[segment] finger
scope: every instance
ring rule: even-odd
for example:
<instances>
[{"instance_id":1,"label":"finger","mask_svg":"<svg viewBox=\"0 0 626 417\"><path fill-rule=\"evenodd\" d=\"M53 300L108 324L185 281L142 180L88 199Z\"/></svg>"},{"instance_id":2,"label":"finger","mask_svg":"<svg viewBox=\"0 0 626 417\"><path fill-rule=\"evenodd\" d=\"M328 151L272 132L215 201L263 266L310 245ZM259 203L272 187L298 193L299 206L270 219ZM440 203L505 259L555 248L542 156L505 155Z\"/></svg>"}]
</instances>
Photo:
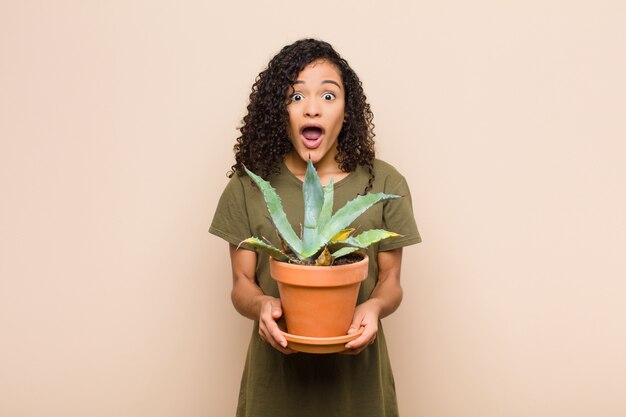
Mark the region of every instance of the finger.
<instances>
[{"instance_id":1,"label":"finger","mask_svg":"<svg viewBox=\"0 0 626 417\"><path fill-rule=\"evenodd\" d=\"M259 334L260 338L265 342L269 344L275 349L285 354L292 354L297 352L293 350L288 347L289 346L284 347L276 341L269 331L265 328L259 328Z\"/></svg>"},{"instance_id":2,"label":"finger","mask_svg":"<svg viewBox=\"0 0 626 417\"><path fill-rule=\"evenodd\" d=\"M269 304L270 311L271 315L274 319L276 319L282 316L282 308L281 303L279 299L273 299Z\"/></svg>"},{"instance_id":3,"label":"finger","mask_svg":"<svg viewBox=\"0 0 626 417\"><path fill-rule=\"evenodd\" d=\"M273 348L279 351L284 354L290 354L295 353L295 351L287 347L283 347L272 338L270 338L268 342Z\"/></svg>"},{"instance_id":4,"label":"finger","mask_svg":"<svg viewBox=\"0 0 626 417\"><path fill-rule=\"evenodd\" d=\"M359 329L362 325L363 320L363 316L357 313L354 317L352 322L347 332L348 335L353 334L359 330Z\"/></svg>"},{"instance_id":5,"label":"finger","mask_svg":"<svg viewBox=\"0 0 626 417\"><path fill-rule=\"evenodd\" d=\"M282 310L279 305L275 305L275 301L270 301L263 305L259 320L260 328L262 327L265 332L269 335L271 327L276 324L276 319L282 315Z\"/></svg>"},{"instance_id":6,"label":"finger","mask_svg":"<svg viewBox=\"0 0 626 417\"><path fill-rule=\"evenodd\" d=\"M286 340L279 330L279 336L274 333L267 338L267 342L275 349L285 354L295 353L295 351L289 348ZM281 337L278 340L277 337Z\"/></svg>"},{"instance_id":7,"label":"finger","mask_svg":"<svg viewBox=\"0 0 626 417\"><path fill-rule=\"evenodd\" d=\"M366 344L364 345L359 347L349 348L342 352L341 353L341 354L350 355L356 355L360 353L364 350L370 345Z\"/></svg>"},{"instance_id":8,"label":"finger","mask_svg":"<svg viewBox=\"0 0 626 417\"><path fill-rule=\"evenodd\" d=\"M270 340L269 334L267 330L265 325L262 323L260 323L259 326L259 330L258 332L261 339L266 342L269 343L269 338Z\"/></svg>"},{"instance_id":9,"label":"finger","mask_svg":"<svg viewBox=\"0 0 626 417\"><path fill-rule=\"evenodd\" d=\"M347 343L345 347L349 349L357 349L366 346L374 341L377 333L377 328L372 328L372 326L368 326L370 327L365 327L363 333L357 338Z\"/></svg>"},{"instance_id":10,"label":"finger","mask_svg":"<svg viewBox=\"0 0 626 417\"><path fill-rule=\"evenodd\" d=\"M375 335L370 341L361 345L353 345L353 347L349 348L347 348L344 352L340 352L343 354L350 355L356 355L360 353L364 350L370 345L374 343L374 342L376 338Z\"/></svg>"},{"instance_id":11,"label":"finger","mask_svg":"<svg viewBox=\"0 0 626 417\"><path fill-rule=\"evenodd\" d=\"M282 315L282 309L280 306L272 305L271 310L271 314L274 319L277 319L281 317Z\"/></svg>"},{"instance_id":12,"label":"finger","mask_svg":"<svg viewBox=\"0 0 626 417\"><path fill-rule=\"evenodd\" d=\"M274 347L279 346L283 349L287 348L287 341L286 339L280 330L276 322L271 318L265 318L261 324L260 322L260 327L263 331L266 341L274 346ZM271 308L274 309L274 307Z\"/></svg>"},{"instance_id":13,"label":"finger","mask_svg":"<svg viewBox=\"0 0 626 417\"><path fill-rule=\"evenodd\" d=\"M285 354L295 353L295 351L289 348L287 341L280 330L276 322L276 320L282 316L282 310L280 300L274 299L264 304L260 317L259 324L259 334L261 338L275 349Z\"/></svg>"},{"instance_id":14,"label":"finger","mask_svg":"<svg viewBox=\"0 0 626 417\"><path fill-rule=\"evenodd\" d=\"M287 346L287 341L275 322L274 322L268 330L272 339L285 349Z\"/></svg>"},{"instance_id":15,"label":"finger","mask_svg":"<svg viewBox=\"0 0 626 417\"><path fill-rule=\"evenodd\" d=\"M292 349L288 347L284 348L279 345L277 345L276 349L280 351L282 353L286 355L290 355L296 353L298 352Z\"/></svg>"}]
</instances>

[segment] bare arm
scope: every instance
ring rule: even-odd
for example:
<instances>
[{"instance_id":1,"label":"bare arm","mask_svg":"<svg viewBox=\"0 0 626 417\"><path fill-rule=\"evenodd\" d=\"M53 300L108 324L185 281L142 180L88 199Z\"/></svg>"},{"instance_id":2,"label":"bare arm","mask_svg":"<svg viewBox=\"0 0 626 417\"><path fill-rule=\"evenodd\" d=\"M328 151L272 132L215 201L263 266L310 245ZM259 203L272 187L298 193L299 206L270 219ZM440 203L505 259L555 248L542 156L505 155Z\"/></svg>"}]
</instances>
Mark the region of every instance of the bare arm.
<instances>
[{"instance_id":1,"label":"bare arm","mask_svg":"<svg viewBox=\"0 0 626 417\"><path fill-rule=\"evenodd\" d=\"M345 345L349 350L345 353L354 354L360 353L368 344L374 343L378 329L378 320L393 313L399 306L402 300L403 292L400 283L400 276L402 257L402 248L398 248L390 251L378 252L378 266L379 270L378 281L369 299L365 302L357 306L353 321L348 332L350 334L356 332L362 325L364 328L363 334L358 338Z\"/></svg>"},{"instance_id":2,"label":"bare arm","mask_svg":"<svg viewBox=\"0 0 626 417\"><path fill-rule=\"evenodd\" d=\"M257 256L255 252L243 249L238 249L235 245L229 244L233 281L231 296L232 302L236 310L245 317L259 321L259 334L262 339L270 344L276 349L286 354L294 352L290 349L286 348L287 342L277 326L276 321L282 314L282 309L280 299L266 295L256 283L255 274Z\"/></svg>"}]
</instances>

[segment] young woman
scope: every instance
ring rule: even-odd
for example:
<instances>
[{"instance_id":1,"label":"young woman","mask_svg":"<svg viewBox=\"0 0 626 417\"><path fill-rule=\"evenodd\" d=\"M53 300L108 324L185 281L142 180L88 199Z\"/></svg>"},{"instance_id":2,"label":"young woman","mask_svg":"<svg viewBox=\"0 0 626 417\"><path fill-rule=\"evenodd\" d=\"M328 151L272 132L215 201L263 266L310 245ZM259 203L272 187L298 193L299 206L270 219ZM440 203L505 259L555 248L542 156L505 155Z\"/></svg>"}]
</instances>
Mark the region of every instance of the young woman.
<instances>
[{"instance_id":1,"label":"young woman","mask_svg":"<svg viewBox=\"0 0 626 417\"><path fill-rule=\"evenodd\" d=\"M232 301L238 312L255 321L241 384L237 416L280 416L291 417L320 416L398 416L395 387L384 336L380 320L396 310L402 299L400 280L402 247L421 241L413 216L409 189L405 180L391 165L376 159L374 151L372 115L358 77L348 64L328 43L306 38L284 47L269 63L253 85L250 100L235 148L235 163L232 167L231 178L220 199L209 231L229 242L233 278ZM370 261L368 278L362 283L355 315L348 334L364 326L362 335L346 345L347 349L343 354L317 355L292 352L275 322L283 315L276 283L269 277L269 258L246 245L237 250L237 245L249 236L263 236L278 244L262 195L242 170L244 166L271 182L281 197L287 215L297 231L302 222L303 208L301 185L309 158L314 164L324 186L333 178L335 183L334 207L341 207L361 192L381 192L397 194L405 197L376 205L356 220L352 226L362 230L383 228L404 235L373 245L368 249Z\"/></svg>"}]
</instances>

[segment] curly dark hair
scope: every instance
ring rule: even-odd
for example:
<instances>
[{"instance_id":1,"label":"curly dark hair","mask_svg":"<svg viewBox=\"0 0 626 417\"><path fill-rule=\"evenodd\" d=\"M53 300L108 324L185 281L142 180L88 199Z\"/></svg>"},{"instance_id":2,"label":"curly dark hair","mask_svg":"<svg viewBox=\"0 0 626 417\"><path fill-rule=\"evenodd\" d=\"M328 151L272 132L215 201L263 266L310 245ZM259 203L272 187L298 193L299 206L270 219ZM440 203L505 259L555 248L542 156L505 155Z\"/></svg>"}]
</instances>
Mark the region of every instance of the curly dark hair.
<instances>
[{"instance_id":1,"label":"curly dark hair","mask_svg":"<svg viewBox=\"0 0 626 417\"><path fill-rule=\"evenodd\" d=\"M244 166L264 178L280 172L280 163L292 148L288 130L289 118L287 110L287 93L297 79L298 74L309 64L318 60L325 60L335 65L339 71L345 88L345 120L338 137L338 151L335 159L344 173L354 171L359 164L368 169L370 176L365 192L371 188L374 179L373 164L375 156L374 147L373 114L364 94L361 81L345 59L338 54L329 43L313 39L301 39L285 47L272 58L267 67L257 77L252 87L247 110L234 148L235 154L235 162L228 174L230 178L236 173L241 176L245 174Z\"/></svg>"}]
</instances>

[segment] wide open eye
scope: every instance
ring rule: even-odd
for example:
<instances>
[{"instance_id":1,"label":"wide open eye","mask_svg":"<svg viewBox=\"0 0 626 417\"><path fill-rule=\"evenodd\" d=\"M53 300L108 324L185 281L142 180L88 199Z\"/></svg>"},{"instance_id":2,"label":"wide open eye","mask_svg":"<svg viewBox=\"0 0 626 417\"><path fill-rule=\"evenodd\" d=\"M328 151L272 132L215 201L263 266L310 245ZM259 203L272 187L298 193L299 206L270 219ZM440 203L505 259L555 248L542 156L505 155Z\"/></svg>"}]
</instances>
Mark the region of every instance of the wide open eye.
<instances>
[{"instance_id":1,"label":"wide open eye","mask_svg":"<svg viewBox=\"0 0 626 417\"><path fill-rule=\"evenodd\" d=\"M323 97L324 100L331 101L335 99L336 97L334 93L324 93L322 97Z\"/></svg>"},{"instance_id":2,"label":"wide open eye","mask_svg":"<svg viewBox=\"0 0 626 417\"><path fill-rule=\"evenodd\" d=\"M301 93L295 93L291 95L291 101L299 101L305 98L304 97Z\"/></svg>"}]
</instances>

